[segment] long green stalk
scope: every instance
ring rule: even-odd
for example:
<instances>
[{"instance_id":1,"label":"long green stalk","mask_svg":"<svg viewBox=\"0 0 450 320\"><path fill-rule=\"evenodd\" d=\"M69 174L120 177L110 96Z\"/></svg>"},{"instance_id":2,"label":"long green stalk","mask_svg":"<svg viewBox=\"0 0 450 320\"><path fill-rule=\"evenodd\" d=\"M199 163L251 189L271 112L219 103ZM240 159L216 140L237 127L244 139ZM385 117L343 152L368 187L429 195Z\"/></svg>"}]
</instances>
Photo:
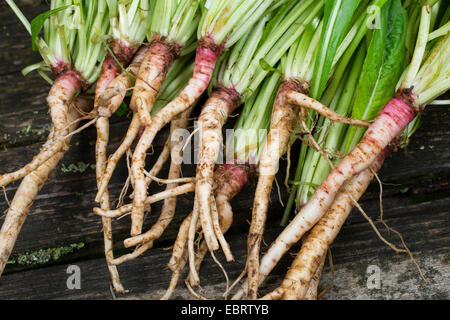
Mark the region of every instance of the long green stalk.
<instances>
[{"instance_id":1,"label":"long green stalk","mask_svg":"<svg viewBox=\"0 0 450 320\"><path fill-rule=\"evenodd\" d=\"M201 4L201 0L156 0L151 2L153 9L152 21L148 35L148 41L151 41L155 35L163 37L169 42L174 43L183 48L191 44L195 40L194 36L200 20L199 7Z\"/></svg>"},{"instance_id":2,"label":"long green stalk","mask_svg":"<svg viewBox=\"0 0 450 320\"><path fill-rule=\"evenodd\" d=\"M219 83L228 88L234 88L239 94L246 95L251 94L258 88L262 81L299 37L313 20L321 16L324 1L305 0L300 2L292 1L280 8L276 15L271 18L267 17L256 24L251 33L240 40L232 50L228 59L222 62L227 65L219 69L224 71L216 76L222 80L216 80L215 84Z\"/></svg>"},{"instance_id":3,"label":"long green stalk","mask_svg":"<svg viewBox=\"0 0 450 320\"><path fill-rule=\"evenodd\" d=\"M273 72L271 76L267 77L261 85L245 103L241 113L231 133L227 137L226 144L227 158L227 163L234 164L248 164L257 166L261 152L265 143L270 124L270 119L273 105L281 80L281 75L277 72Z\"/></svg>"},{"instance_id":4,"label":"long green stalk","mask_svg":"<svg viewBox=\"0 0 450 320\"><path fill-rule=\"evenodd\" d=\"M339 110L344 115L350 115L353 102L352 95L348 94L350 88L346 89L343 99L345 105L344 109L338 107L339 92L343 90L342 83L348 82L344 80L344 75L349 66L349 62L358 46L368 31L368 25L374 18L374 14L367 9L374 6L381 6L382 20L377 22L382 23L382 29L374 29L379 34L381 30L386 30L386 1L372 1L369 8L369 2L362 2L356 12L360 16L347 17L346 25L334 30L329 26L329 31L324 33L319 51L325 51L320 54L315 62L314 74L311 86L311 96L317 99L322 97L321 101L332 109ZM327 166L329 166L326 160L322 158L321 154L310 149L304 144L301 149L293 181L294 182L281 224L285 226L295 201L300 206L308 200L322 178L328 174ZM338 144L342 137L342 132L346 126L335 124L329 129L330 122L320 116L314 128L321 128L314 137L330 155L338 156ZM322 94L316 90L322 87L318 82L324 82L317 75L318 70L322 70L321 63L326 64L333 74L332 79L327 85L327 90ZM326 49L323 45L333 32L337 32L340 36L334 35L335 42L332 47ZM310 126L314 124L315 113L311 112L307 122ZM378 41L386 41L385 31L384 33L377 37L383 39ZM377 51L378 56L382 56L382 52ZM384 72L390 72L388 66ZM334 10L338 10L335 3ZM402 55L401 51L396 55ZM324 62L318 62L322 58Z\"/></svg>"}]
</instances>

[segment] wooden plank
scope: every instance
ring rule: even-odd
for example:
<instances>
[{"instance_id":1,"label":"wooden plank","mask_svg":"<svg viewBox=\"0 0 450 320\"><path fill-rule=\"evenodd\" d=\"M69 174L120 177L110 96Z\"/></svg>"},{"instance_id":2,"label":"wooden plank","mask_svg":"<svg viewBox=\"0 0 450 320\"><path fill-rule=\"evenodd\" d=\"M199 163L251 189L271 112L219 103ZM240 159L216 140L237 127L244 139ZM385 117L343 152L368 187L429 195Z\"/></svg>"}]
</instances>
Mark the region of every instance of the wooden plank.
<instances>
[{"instance_id":1,"label":"wooden plank","mask_svg":"<svg viewBox=\"0 0 450 320\"><path fill-rule=\"evenodd\" d=\"M6 3L0 7L1 34L0 32L0 76L3 76L19 72L25 66L38 62L40 58L39 53L31 51L31 38L25 28L20 22L9 8L9 7ZM47 10L48 10L48 4L45 4L45 1L14 1L21 9L24 14L30 21L39 14Z\"/></svg>"},{"instance_id":2,"label":"wooden plank","mask_svg":"<svg viewBox=\"0 0 450 320\"><path fill-rule=\"evenodd\" d=\"M63 173L60 166L45 186L32 208L16 246L13 256L29 251L82 242L86 245L84 258L94 255L100 255L102 238L100 221L92 212L93 200L95 192L95 171L89 167L84 173ZM402 186L385 186L384 197L393 197L391 202L395 204L412 198L416 201L424 201L431 197L449 197L449 187L446 183L450 174L447 132L443 134L431 153L429 147L422 149L421 147L429 138L426 133L427 127L423 127L416 135L409 148L410 152L406 155L402 152L395 153L387 162L380 175L384 182L398 184ZM90 165L94 163L94 153L92 143L96 137L92 128L75 137L71 149L61 163L67 168L71 164L81 163ZM8 171L18 168L18 162L30 159L32 154L38 150L39 143L31 146L12 148L5 152L0 152L0 166ZM235 228L247 233L247 222L250 218L253 188L248 188L233 202L234 208L240 208L235 221ZM180 220L187 214L187 210L191 205L190 196L180 197L177 218L164 235L162 243L166 244L174 239ZM123 161L112 181L111 192L117 199L127 174L126 166ZM376 218L377 211L378 186L374 183L364 198ZM129 220L125 219L114 224L114 229L119 248L121 239L125 238L128 232ZM271 207L270 223L278 223L282 211L275 190L272 194L272 203L277 207ZM118 123L113 126L113 142L110 149L114 150L126 127L123 123ZM183 171L185 176L193 176L193 166L184 166ZM163 135L156 141L155 153L159 152L164 141ZM385 203L387 219L394 212L386 198ZM433 120L439 118L426 116L424 123L437 126ZM7 189L10 199L14 193L17 183ZM406 214L411 210L406 204L398 214ZM281 169L278 180L283 181L284 169ZM6 203L2 200L0 210L6 210ZM153 211L157 214L161 204L156 204ZM155 215L146 225L154 221ZM420 171L416 165L421 162ZM29 157L22 156L26 151ZM160 175L166 176L166 171ZM80 258L80 252L75 257ZM286 192L282 192L285 198Z\"/></svg>"},{"instance_id":3,"label":"wooden plank","mask_svg":"<svg viewBox=\"0 0 450 320\"><path fill-rule=\"evenodd\" d=\"M448 298L449 276L449 260L450 154L450 111L448 106L428 108L423 117L423 125L413 137L407 153L399 151L388 159L380 174L382 180L393 185L384 185L385 218L389 225L402 232L409 247L418 257L419 264L436 283L423 285L408 257L396 255L378 239L365 220L356 211L352 214L333 246L333 252L337 275L335 286L327 298ZM23 228L12 256L16 263L8 265L0 282L0 298L110 298L108 276L103 258L102 237L100 219L91 213L95 191L95 172L88 165L94 164L95 129L90 128L73 138L72 146L39 195ZM39 60L39 56L31 51L29 37L10 11L1 6L0 11L3 32L0 36L0 85L3 89L0 94L0 172L8 172L26 164L39 149L50 127L45 100L49 87L36 73L23 78L20 72L22 68ZM176 218L152 251L137 260L120 267L123 282L132 292L122 298L159 298L168 283L170 275L165 267L171 253L162 249L173 243L179 224L192 206L192 196L188 195L179 198ZM245 239L251 214L254 186L245 189L232 203L235 213L234 224L227 236L237 259L235 263L227 265L230 277L234 278L240 273L245 257ZM85 246L62 256L56 261L43 259L27 264L19 264L18 259L28 253L50 248L61 248L81 243ZM224 288L223 275L209 257L203 271L209 278L203 282L207 296L216 296ZM366 266L374 261L386 272L385 287L380 291L368 291L363 282ZM268 244L281 230L278 225L283 209L274 190L265 240ZM71 262L80 265L83 271L83 290L74 292L65 288L66 268ZM378 185L373 183L361 202L373 220L379 216ZM115 150L126 130L128 119L112 117L110 153ZM129 218L113 223L117 254L125 252L121 243L129 232ZM111 192L116 200L127 174L125 163L121 162L111 184ZM292 260L288 255L279 265L269 283L269 287L280 281ZM44 1L33 2L38 7L25 5L28 1L23 1L25 15L30 18L47 9ZM167 135L166 129L155 141L154 147L156 155L160 151ZM85 172L62 172L71 164L88 166ZM152 214L146 224L147 229L160 211L161 203L152 207ZM175 295L179 298L187 298L186 289L182 285ZM184 176L193 176L193 165L182 168ZM399 240L382 230L384 236L399 246ZM6 189L11 199L17 186L17 182ZM280 182L284 180L285 162L277 178ZM6 201L0 199L0 212L7 208ZM324 276L324 284L331 279L328 271ZM282 189L282 196L285 201L286 191ZM158 190L158 186L153 186L151 192ZM161 175L166 177L167 167ZM416 288L411 291L404 286Z\"/></svg>"},{"instance_id":4,"label":"wooden plank","mask_svg":"<svg viewBox=\"0 0 450 320\"><path fill-rule=\"evenodd\" d=\"M423 252L423 259L434 259L435 254L442 251L448 255L450 241L448 231L449 227L448 210L450 206L450 199L444 198L439 200L415 203L414 197L402 194L397 194L385 198L386 220L390 226L402 232L410 248L414 253ZM357 264L363 261L377 259L382 263L390 263L391 257L396 255L379 240L364 220L354 212L333 246L333 253L336 266L336 270L342 271L339 266L342 262L344 270L351 270L352 263ZM161 293L169 278L169 274L164 270L170 254L160 248L171 245L179 220L169 231L172 235L160 242L155 249L136 261L120 267L124 283L128 283L128 287L143 294L130 297L154 297ZM232 249L240 262L230 265L232 271L236 277L243 264L245 253L241 248L245 248L245 235L247 231L245 221L250 218L250 210L251 198L244 194L232 202L236 214L235 225L227 236L232 244ZM32 274L36 279L40 279L37 283L52 283L53 267L45 267L32 271L15 273L3 276L0 280L0 287L4 288L3 292L11 292L4 287L8 283L17 283L17 278L22 274ZM82 240L88 245L75 255L64 258L59 263L66 261L77 264L86 263L90 266L90 260L82 261L97 251L88 246L90 239L96 233L100 237L100 228L98 224L98 229L81 230ZM281 229L276 227L280 217L281 208L277 205L271 208L269 223L269 229L265 236L265 242L269 243ZM153 278L160 278L158 290L149 285L156 280L150 277L148 285L133 279L136 273L140 274L146 270L145 264L158 265L160 271L152 271ZM376 218L378 214L377 201L372 199L377 198L376 189L366 195L362 204L372 218ZM42 230L35 225L31 229L36 240L36 234L43 233L42 239L49 237L53 242L52 247L57 247L69 242L57 241L62 235L56 237L50 233L55 230ZM98 259L93 265L92 273L101 272L106 272L103 259ZM279 275L283 275L291 260L288 255L276 270ZM224 283L217 269L212 273L207 272L209 285L210 279L209 275L213 274L217 281L212 288L216 288ZM95 298L99 288L90 285L83 294L88 298ZM58 298L68 297L56 287L52 287L49 291L54 293ZM35 287L27 279L23 279L23 291ZM399 240L383 231L382 234L399 246ZM95 241L90 245L101 249L100 241ZM182 200L180 207L189 206L191 202ZM72 218L68 219L72 226L80 224ZM442 274L448 274L444 266L437 270ZM107 287L108 277L103 277L102 284ZM110 294L106 290L101 297L106 298ZM76 242L80 240L75 237L68 243ZM394 286L389 294L394 298ZM41 278L41 273L45 273L50 276ZM180 290L179 297L184 297L183 290ZM406 263L408 258L404 257L401 263ZM96 225L95 221L90 221L89 225ZM417 298L421 293L415 292ZM14 296L6 294L5 298ZM413 269L412 263L408 268ZM210 261L204 265L211 265ZM378 186L374 185L373 190ZM350 277L347 273L346 278Z\"/></svg>"},{"instance_id":5,"label":"wooden plank","mask_svg":"<svg viewBox=\"0 0 450 320\"><path fill-rule=\"evenodd\" d=\"M350 260L333 247L335 280L332 282L330 269L326 266L320 287L322 291L333 282L333 286L323 299L449 299L448 289L450 282L449 246L447 241L445 246L443 242L439 248L423 249L415 252L415 256L430 283L424 283L408 256L396 254L389 250L382 254L366 246L371 255L362 255L358 252L348 250L344 252L352 252L354 259ZM0 299L112 299L109 276L103 258L63 264L4 276L0 279ZM144 257L118 267L123 281L129 293L115 295L119 299L160 299L169 283L170 273L165 266L170 256L170 251L160 248L149 251ZM202 293L205 297L220 299L226 287L223 274L208 255L201 269ZM230 243L237 260L231 264L224 264L228 275L232 280L238 276L245 263L245 234L233 236ZM292 260L291 256L287 254L261 289L262 294L275 288L280 282L287 268ZM67 269L69 265L77 265L81 272L81 290L67 290ZM371 289L367 287L368 275L367 270L370 265L380 268L381 285L379 289ZM176 299L193 299L181 280L172 298ZM272 240L280 230L276 228L269 228L266 233L266 240ZM342 237L348 236L352 231L344 227ZM368 233L372 233L370 229L366 228Z\"/></svg>"}]
</instances>

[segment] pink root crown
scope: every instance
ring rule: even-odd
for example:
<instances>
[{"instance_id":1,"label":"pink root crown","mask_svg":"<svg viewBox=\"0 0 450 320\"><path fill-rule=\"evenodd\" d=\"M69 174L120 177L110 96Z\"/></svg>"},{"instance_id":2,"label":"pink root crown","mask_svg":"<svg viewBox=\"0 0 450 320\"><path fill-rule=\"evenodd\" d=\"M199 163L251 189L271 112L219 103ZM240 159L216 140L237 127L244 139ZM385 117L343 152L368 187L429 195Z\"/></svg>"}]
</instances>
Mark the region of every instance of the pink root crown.
<instances>
[{"instance_id":1,"label":"pink root crown","mask_svg":"<svg viewBox=\"0 0 450 320\"><path fill-rule=\"evenodd\" d=\"M100 75L97 81L96 91L99 92L106 90L107 86L121 73L121 69L120 65L116 62L114 58L110 56L107 56L104 61L102 66L102 70Z\"/></svg>"},{"instance_id":2,"label":"pink root crown","mask_svg":"<svg viewBox=\"0 0 450 320\"><path fill-rule=\"evenodd\" d=\"M68 70L66 71L60 75L58 77L55 81L56 82L64 82L65 84L64 86L74 91L78 90L79 88L83 86L84 82L84 80L82 76L79 72L72 70Z\"/></svg>"},{"instance_id":3,"label":"pink root crown","mask_svg":"<svg viewBox=\"0 0 450 320\"><path fill-rule=\"evenodd\" d=\"M284 80L280 87L280 89L287 90L287 89L291 90L308 95L309 93L310 88L310 84L306 81L302 81L295 78L289 78L285 80Z\"/></svg>"},{"instance_id":4,"label":"pink root crown","mask_svg":"<svg viewBox=\"0 0 450 320\"><path fill-rule=\"evenodd\" d=\"M232 109L227 111L229 112L227 113L231 113L236 107L240 105L242 100L242 96L236 89L232 88L227 88L222 85L218 85L220 86L215 87L210 97L214 97L222 100L226 102L226 105Z\"/></svg>"},{"instance_id":5,"label":"pink root crown","mask_svg":"<svg viewBox=\"0 0 450 320\"><path fill-rule=\"evenodd\" d=\"M177 58L183 48L182 46L177 43L172 41L168 41L166 38L159 35L154 35L149 45L150 46L151 46L158 43L164 46L165 47L165 51L169 52L174 55L173 56L173 60Z\"/></svg>"},{"instance_id":6,"label":"pink root crown","mask_svg":"<svg viewBox=\"0 0 450 320\"><path fill-rule=\"evenodd\" d=\"M198 41L197 54L202 51L202 55L211 59L213 59L216 61L221 56L225 49L225 43L217 44L216 44L211 35L207 35L203 37Z\"/></svg>"},{"instance_id":7,"label":"pink root crown","mask_svg":"<svg viewBox=\"0 0 450 320\"><path fill-rule=\"evenodd\" d=\"M218 167L215 173L215 179L218 185L217 192L227 195L229 199L233 198L234 196L242 190L242 188L250 182L254 169L249 165L225 164Z\"/></svg>"},{"instance_id":8,"label":"pink root crown","mask_svg":"<svg viewBox=\"0 0 450 320\"><path fill-rule=\"evenodd\" d=\"M249 182L249 178L248 173L245 167L232 164L224 164L224 166L228 173L238 182L242 189L243 185L244 186Z\"/></svg>"},{"instance_id":9,"label":"pink root crown","mask_svg":"<svg viewBox=\"0 0 450 320\"><path fill-rule=\"evenodd\" d=\"M401 128L405 128L414 118L417 114L417 110L409 104L405 102L401 96L397 96L389 101L383 109L380 114L380 116L385 115L393 119L397 126Z\"/></svg>"},{"instance_id":10,"label":"pink root crown","mask_svg":"<svg viewBox=\"0 0 450 320\"><path fill-rule=\"evenodd\" d=\"M202 38L199 42L196 52L193 75L189 82L188 86L192 87L192 93L194 93L194 96L199 96L207 89L217 61L224 49L214 44L213 42L206 40L210 38Z\"/></svg>"},{"instance_id":11,"label":"pink root crown","mask_svg":"<svg viewBox=\"0 0 450 320\"><path fill-rule=\"evenodd\" d=\"M122 41L115 39L111 39L113 40L108 41L108 45L114 55L120 63L120 64L124 65L128 64L129 61L132 57L136 49L136 46L127 44ZM107 56L110 56L109 52Z\"/></svg>"},{"instance_id":12,"label":"pink root crown","mask_svg":"<svg viewBox=\"0 0 450 320\"><path fill-rule=\"evenodd\" d=\"M51 67L52 72L56 75L58 75L63 72L70 69L70 64L67 63L67 62L60 60L59 60L56 65Z\"/></svg>"},{"instance_id":13,"label":"pink root crown","mask_svg":"<svg viewBox=\"0 0 450 320\"><path fill-rule=\"evenodd\" d=\"M278 90L278 92L276 98L276 103L279 105L284 105L285 93L290 90L308 95L309 93L309 88L310 86L308 82L304 81L300 81L296 79L292 78L284 79Z\"/></svg>"}]
</instances>

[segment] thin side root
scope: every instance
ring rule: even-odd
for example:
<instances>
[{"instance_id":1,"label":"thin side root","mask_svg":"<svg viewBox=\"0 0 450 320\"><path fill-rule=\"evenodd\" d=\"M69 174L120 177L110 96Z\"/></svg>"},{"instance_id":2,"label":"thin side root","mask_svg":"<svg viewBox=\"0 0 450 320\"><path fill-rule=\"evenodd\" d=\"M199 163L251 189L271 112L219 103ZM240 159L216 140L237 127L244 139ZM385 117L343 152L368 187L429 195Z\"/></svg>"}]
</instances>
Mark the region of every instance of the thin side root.
<instances>
[{"instance_id":1,"label":"thin side root","mask_svg":"<svg viewBox=\"0 0 450 320\"><path fill-rule=\"evenodd\" d=\"M214 231L221 246L227 261L227 262L231 262L235 260L233 256L229 245L225 238L220 226L219 219L219 214L217 209L216 200L214 196L211 196L210 199L211 206L212 216ZM211 254L213 255L212 251Z\"/></svg>"},{"instance_id":2,"label":"thin side root","mask_svg":"<svg viewBox=\"0 0 450 320\"><path fill-rule=\"evenodd\" d=\"M386 222L384 221L383 216L384 218L383 199L383 185L381 180L376 172L372 170L372 172L374 175L376 179L379 184L380 190L379 203L380 201L380 219L381 221L388 231L390 231L398 235L406 251L410 257L413 263L416 267L420 275L424 282L429 283L429 280L427 279L426 278L417 262L412 253L409 249L405 242L402 234L398 231L388 226Z\"/></svg>"},{"instance_id":3,"label":"thin side root","mask_svg":"<svg viewBox=\"0 0 450 320\"><path fill-rule=\"evenodd\" d=\"M166 184L185 183L195 182L195 177L191 177L174 179L161 179L151 175L151 174L145 171L144 170L145 175L150 178L150 179L159 183Z\"/></svg>"},{"instance_id":4,"label":"thin side root","mask_svg":"<svg viewBox=\"0 0 450 320\"><path fill-rule=\"evenodd\" d=\"M331 121L358 126L370 127L370 122L361 120L354 119L343 117L325 106L316 100L312 98L305 94L291 90L286 93L287 100L291 103L296 105L314 110L323 116L331 120Z\"/></svg>"},{"instance_id":5,"label":"thin side root","mask_svg":"<svg viewBox=\"0 0 450 320\"><path fill-rule=\"evenodd\" d=\"M122 256L115 259L110 262L113 265L119 265L126 262L131 261L135 259L153 247L153 241L148 241L150 242L145 243L138 247L131 253Z\"/></svg>"},{"instance_id":6,"label":"thin side root","mask_svg":"<svg viewBox=\"0 0 450 320\"><path fill-rule=\"evenodd\" d=\"M195 184L191 183L187 183L178 187L163 191L157 194L152 195L147 197L145 204L148 205L173 197L195 191ZM126 204L114 210L104 210L100 208L94 208L93 210L95 214L111 218L117 218L122 216L127 213L131 212L132 208L132 204Z\"/></svg>"}]
</instances>

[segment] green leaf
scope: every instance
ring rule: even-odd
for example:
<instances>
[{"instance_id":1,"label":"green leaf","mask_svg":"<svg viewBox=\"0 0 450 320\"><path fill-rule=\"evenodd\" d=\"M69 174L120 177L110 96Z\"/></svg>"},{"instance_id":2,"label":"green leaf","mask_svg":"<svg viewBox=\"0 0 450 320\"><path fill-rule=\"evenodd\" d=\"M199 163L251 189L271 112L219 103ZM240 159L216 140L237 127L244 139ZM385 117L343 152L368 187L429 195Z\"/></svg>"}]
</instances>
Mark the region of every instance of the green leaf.
<instances>
[{"instance_id":1,"label":"green leaf","mask_svg":"<svg viewBox=\"0 0 450 320\"><path fill-rule=\"evenodd\" d=\"M117 110L116 109L115 115L119 116L120 117L124 116L128 111L129 109L128 105L124 102L123 101Z\"/></svg>"},{"instance_id":2,"label":"green leaf","mask_svg":"<svg viewBox=\"0 0 450 320\"><path fill-rule=\"evenodd\" d=\"M284 74L278 69L272 66L263 58L261 58L259 62L260 65L263 70L269 72L277 72L282 75Z\"/></svg>"},{"instance_id":3,"label":"green leaf","mask_svg":"<svg viewBox=\"0 0 450 320\"><path fill-rule=\"evenodd\" d=\"M407 21L407 13L403 8L400 0L390 0L381 10L380 20L381 28L374 30L362 71L355 98L352 114L353 118L369 121L374 119L387 102L391 99L395 92L395 88L404 66L405 62L405 52ZM346 151L351 150L356 144L362 136L365 130L362 128L351 127L348 137Z\"/></svg>"},{"instance_id":4,"label":"green leaf","mask_svg":"<svg viewBox=\"0 0 450 320\"><path fill-rule=\"evenodd\" d=\"M381 16L382 24L382 28L374 31L373 38L369 46L367 57L363 69L362 74L357 93L353 110L353 116L359 119L368 120L374 119L378 114L380 110L388 101L393 95L395 91L395 87L404 65L407 18L406 11L402 8L400 0L392 0L388 5L383 7Z\"/></svg>"},{"instance_id":5,"label":"green leaf","mask_svg":"<svg viewBox=\"0 0 450 320\"><path fill-rule=\"evenodd\" d=\"M37 51L38 49L37 42L37 38L44 25L45 21L53 14L66 9L73 6L74 5L67 5L51 10L47 11L39 15L32 20L31 25L32 47L33 51Z\"/></svg>"},{"instance_id":6,"label":"green leaf","mask_svg":"<svg viewBox=\"0 0 450 320\"><path fill-rule=\"evenodd\" d=\"M324 31L323 29L319 50L315 64L311 88L311 96L316 99L320 99L331 75L333 62L338 48L344 38L356 10L361 0L330 0L325 2L324 17Z\"/></svg>"},{"instance_id":7,"label":"green leaf","mask_svg":"<svg viewBox=\"0 0 450 320\"><path fill-rule=\"evenodd\" d=\"M252 96L254 92L251 88L246 88L243 94L245 98L245 100L246 100L251 97L252 97Z\"/></svg>"}]
</instances>

